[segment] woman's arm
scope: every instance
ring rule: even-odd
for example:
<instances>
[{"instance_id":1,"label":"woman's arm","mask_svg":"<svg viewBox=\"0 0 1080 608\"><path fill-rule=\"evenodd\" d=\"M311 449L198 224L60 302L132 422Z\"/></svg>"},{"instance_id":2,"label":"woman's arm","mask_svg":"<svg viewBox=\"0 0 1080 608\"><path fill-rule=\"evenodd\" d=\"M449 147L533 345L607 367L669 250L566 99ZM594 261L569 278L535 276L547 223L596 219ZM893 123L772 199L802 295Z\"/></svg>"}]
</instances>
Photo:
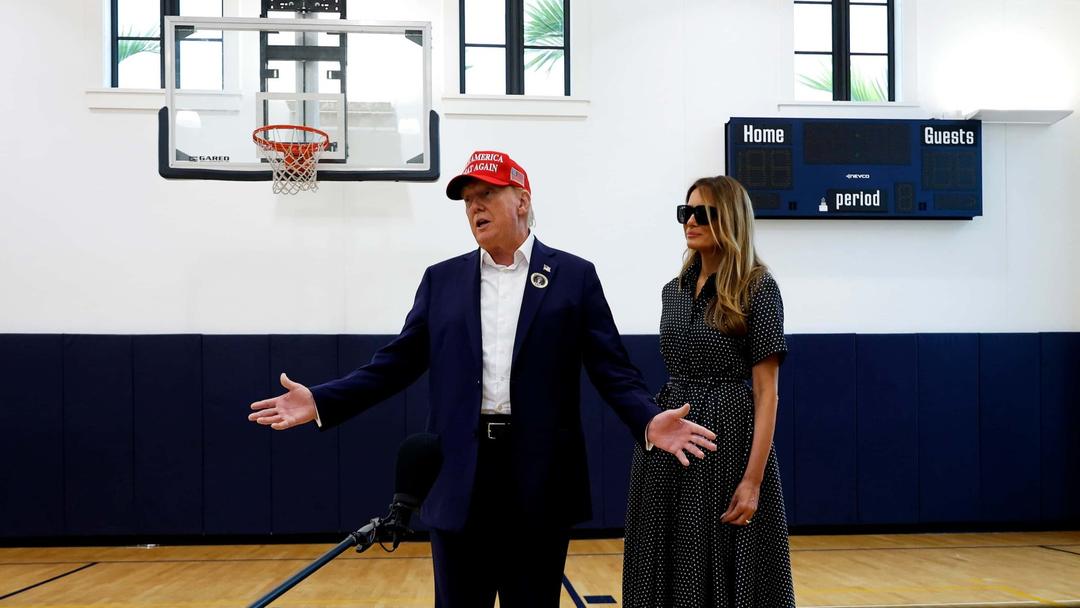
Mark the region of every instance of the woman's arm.
<instances>
[{"instance_id":1,"label":"woman's arm","mask_svg":"<svg viewBox=\"0 0 1080 608\"><path fill-rule=\"evenodd\" d=\"M753 441L749 461L743 478L752 481L760 485L774 436L778 403L779 356L773 355L761 361L752 368L754 415L754 426Z\"/></svg>"},{"instance_id":2,"label":"woman's arm","mask_svg":"<svg viewBox=\"0 0 1080 608\"><path fill-rule=\"evenodd\" d=\"M737 525L745 525L751 521L758 508L758 498L766 464L770 452L775 429L778 401L778 382L780 359L778 355L770 355L752 367L754 419L754 427L751 451L743 478L734 494L727 510L721 518L722 522Z\"/></svg>"}]
</instances>

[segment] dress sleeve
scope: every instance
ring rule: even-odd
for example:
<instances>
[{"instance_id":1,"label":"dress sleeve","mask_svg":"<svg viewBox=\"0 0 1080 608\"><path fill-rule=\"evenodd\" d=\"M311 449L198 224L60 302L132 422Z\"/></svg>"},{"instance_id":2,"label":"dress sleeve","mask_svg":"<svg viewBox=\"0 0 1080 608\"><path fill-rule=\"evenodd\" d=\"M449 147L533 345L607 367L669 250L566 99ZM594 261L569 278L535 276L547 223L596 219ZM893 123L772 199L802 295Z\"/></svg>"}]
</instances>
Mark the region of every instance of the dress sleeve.
<instances>
[{"instance_id":1,"label":"dress sleeve","mask_svg":"<svg viewBox=\"0 0 1080 608\"><path fill-rule=\"evenodd\" d=\"M764 274L753 288L750 312L748 318L748 342L751 367L771 355L778 354L781 364L788 351L784 331L784 314L782 297L778 286L771 274Z\"/></svg>"}]
</instances>

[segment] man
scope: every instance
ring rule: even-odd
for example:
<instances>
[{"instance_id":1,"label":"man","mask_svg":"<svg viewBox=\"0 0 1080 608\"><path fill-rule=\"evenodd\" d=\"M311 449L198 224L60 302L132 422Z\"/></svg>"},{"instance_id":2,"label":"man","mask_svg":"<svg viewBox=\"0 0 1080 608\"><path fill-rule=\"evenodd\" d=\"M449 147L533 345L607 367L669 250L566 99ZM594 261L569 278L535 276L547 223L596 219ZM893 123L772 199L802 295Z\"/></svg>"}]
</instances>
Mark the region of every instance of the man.
<instances>
[{"instance_id":1,"label":"man","mask_svg":"<svg viewBox=\"0 0 1080 608\"><path fill-rule=\"evenodd\" d=\"M314 420L325 430L404 389L427 370L430 382L429 431L441 436L444 464L422 508L422 518L431 527L437 606L445 608L492 607L497 592L503 608L558 606L570 526L591 517L585 446L580 419L579 381L582 364L601 395L642 444L667 450L688 467L688 453L703 459L705 449L716 451L713 432L683 419L690 406L661 412L624 350L592 263L542 244L531 234L531 190L526 171L503 152L474 152L463 172L448 183L447 196L462 201L479 249L427 268L401 333L366 364L345 377L309 389L281 375L287 394L252 404L251 420L281 430Z\"/></svg>"}]
</instances>

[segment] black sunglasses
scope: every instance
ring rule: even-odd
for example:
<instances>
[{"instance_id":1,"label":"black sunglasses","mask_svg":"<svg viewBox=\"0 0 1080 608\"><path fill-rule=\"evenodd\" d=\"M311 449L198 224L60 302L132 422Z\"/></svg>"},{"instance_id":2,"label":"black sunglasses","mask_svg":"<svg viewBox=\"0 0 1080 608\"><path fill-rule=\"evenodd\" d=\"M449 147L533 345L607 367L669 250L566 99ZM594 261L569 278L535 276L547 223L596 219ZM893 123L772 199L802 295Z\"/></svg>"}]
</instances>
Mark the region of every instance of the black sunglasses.
<instances>
[{"instance_id":1,"label":"black sunglasses","mask_svg":"<svg viewBox=\"0 0 1080 608\"><path fill-rule=\"evenodd\" d=\"M704 226L709 224L711 219L715 219L718 217L717 208L705 205L692 206L683 204L677 206L677 221L681 224L686 224L692 215L698 225Z\"/></svg>"}]
</instances>

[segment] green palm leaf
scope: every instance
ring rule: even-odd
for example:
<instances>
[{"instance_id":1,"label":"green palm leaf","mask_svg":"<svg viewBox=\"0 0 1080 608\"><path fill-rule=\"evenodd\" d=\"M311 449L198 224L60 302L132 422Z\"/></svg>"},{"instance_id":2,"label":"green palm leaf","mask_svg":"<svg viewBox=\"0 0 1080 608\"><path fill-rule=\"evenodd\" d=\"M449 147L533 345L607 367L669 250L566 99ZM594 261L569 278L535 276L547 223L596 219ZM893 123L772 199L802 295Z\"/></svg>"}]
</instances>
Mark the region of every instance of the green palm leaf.
<instances>
[{"instance_id":1,"label":"green palm leaf","mask_svg":"<svg viewBox=\"0 0 1080 608\"><path fill-rule=\"evenodd\" d=\"M526 46L564 46L564 19L563 2L559 0L538 0L527 7L527 16L524 33ZM563 56L563 49L550 49L535 54L525 65L526 69L550 71Z\"/></svg>"},{"instance_id":2,"label":"green palm leaf","mask_svg":"<svg viewBox=\"0 0 1080 608\"><path fill-rule=\"evenodd\" d=\"M869 77L856 70L852 70L850 87L851 101L888 101L887 87L878 77ZM828 92L833 92L833 77L831 68L824 65L818 75L802 74L798 75L799 82L808 88Z\"/></svg>"},{"instance_id":3,"label":"green palm leaf","mask_svg":"<svg viewBox=\"0 0 1080 608\"><path fill-rule=\"evenodd\" d=\"M525 28L525 41L527 45L548 46L563 46L564 23L563 4L561 0L538 0L528 7Z\"/></svg>"},{"instance_id":4,"label":"green palm leaf","mask_svg":"<svg viewBox=\"0 0 1080 608\"><path fill-rule=\"evenodd\" d=\"M833 89L833 77L832 70L823 68L817 77L806 74L799 74L798 77L801 84L813 90L818 90L832 93Z\"/></svg>"},{"instance_id":5,"label":"green palm leaf","mask_svg":"<svg viewBox=\"0 0 1080 608\"><path fill-rule=\"evenodd\" d=\"M117 42L118 47L117 52L117 64L121 63L127 58L141 52L147 52L156 53L160 52L160 42L157 40L142 40L120 39ZM135 31L129 28L120 34L120 38L132 37L139 38L151 38L156 36L153 29L143 32Z\"/></svg>"},{"instance_id":6,"label":"green palm leaf","mask_svg":"<svg viewBox=\"0 0 1080 608\"><path fill-rule=\"evenodd\" d=\"M851 94L851 101L888 101L887 87L876 77L865 75L858 71L852 69Z\"/></svg>"}]
</instances>

